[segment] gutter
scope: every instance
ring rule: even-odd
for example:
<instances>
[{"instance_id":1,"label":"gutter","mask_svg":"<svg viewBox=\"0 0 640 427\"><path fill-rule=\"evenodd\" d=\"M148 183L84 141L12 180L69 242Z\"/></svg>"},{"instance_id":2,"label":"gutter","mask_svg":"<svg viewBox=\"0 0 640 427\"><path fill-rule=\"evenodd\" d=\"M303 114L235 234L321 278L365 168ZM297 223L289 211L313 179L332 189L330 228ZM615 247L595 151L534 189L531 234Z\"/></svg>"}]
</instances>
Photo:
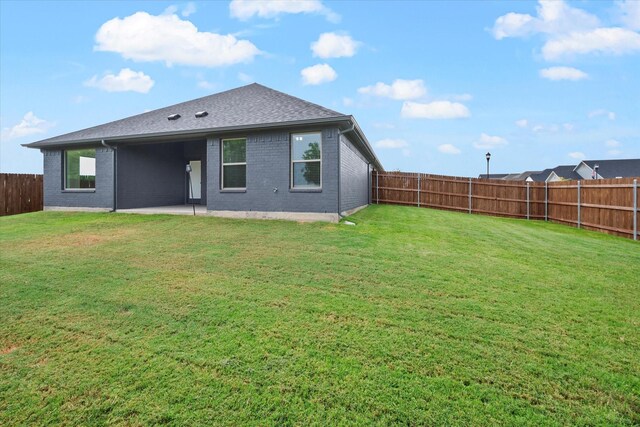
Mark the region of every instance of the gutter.
<instances>
[{"instance_id":1,"label":"gutter","mask_svg":"<svg viewBox=\"0 0 640 427\"><path fill-rule=\"evenodd\" d=\"M380 171L384 171L383 167L367 140L354 117L351 115L347 121L351 126L350 127L339 132L342 135L350 132L354 132L358 140L360 146L366 151L368 156L373 162L375 169Z\"/></svg>"},{"instance_id":2,"label":"gutter","mask_svg":"<svg viewBox=\"0 0 640 427\"><path fill-rule=\"evenodd\" d=\"M116 212L117 206L117 147L113 146L107 144L103 138L100 143L105 147L111 149L113 153L113 206L111 212Z\"/></svg>"}]
</instances>

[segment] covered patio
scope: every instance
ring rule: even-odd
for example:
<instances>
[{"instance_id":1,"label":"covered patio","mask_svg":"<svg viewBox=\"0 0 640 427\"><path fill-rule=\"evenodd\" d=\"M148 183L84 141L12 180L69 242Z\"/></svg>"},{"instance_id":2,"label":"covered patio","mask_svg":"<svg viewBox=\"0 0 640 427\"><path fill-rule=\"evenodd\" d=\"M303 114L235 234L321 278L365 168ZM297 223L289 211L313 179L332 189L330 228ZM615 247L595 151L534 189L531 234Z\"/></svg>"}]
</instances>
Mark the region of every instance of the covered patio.
<instances>
[{"instance_id":1,"label":"covered patio","mask_svg":"<svg viewBox=\"0 0 640 427\"><path fill-rule=\"evenodd\" d=\"M116 210L120 212L151 213L173 213L178 214L188 209L193 215L192 201L201 212L206 212L206 149L205 140L186 141L149 142L134 144L120 144L117 149L116 158L117 190L117 201ZM185 172L188 165L192 173Z\"/></svg>"}]
</instances>

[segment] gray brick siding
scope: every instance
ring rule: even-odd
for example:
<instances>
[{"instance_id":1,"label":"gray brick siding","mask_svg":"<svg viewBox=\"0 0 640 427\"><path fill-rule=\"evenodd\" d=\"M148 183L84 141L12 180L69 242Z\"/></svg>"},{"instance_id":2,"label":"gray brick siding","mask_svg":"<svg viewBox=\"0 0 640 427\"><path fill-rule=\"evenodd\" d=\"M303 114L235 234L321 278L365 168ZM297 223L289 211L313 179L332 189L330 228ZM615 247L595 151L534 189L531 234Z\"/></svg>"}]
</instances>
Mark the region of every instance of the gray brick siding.
<instances>
[{"instance_id":1,"label":"gray brick siding","mask_svg":"<svg viewBox=\"0 0 640 427\"><path fill-rule=\"evenodd\" d=\"M189 160L202 160L202 202L210 210L333 213L341 212L367 204L369 200L369 164L346 136L339 135L338 127L319 127L292 130L286 129L212 136L205 141L149 144L121 145L117 152L118 184L118 209L184 204L187 193L185 166ZM113 150L99 146L96 150L96 190L88 192L63 191L63 150L44 150L44 206L113 208ZM322 188L318 190L297 191L290 188L290 133L322 131ZM227 137L247 137L247 189L242 192L229 192L220 189L221 164L220 159L220 140ZM338 197L338 179L341 175L340 197Z\"/></svg>"},{"instance_id":2,"label":"gray brick siding","mask_svg":"<svg viewBox=\"0 0 640 427\"><path fill-rule=\"evenodd\" d=\"M208 178L207 197L207 206L209 210L290 212L305 212L336 213L338 209L337 181L338 177L338 128L318 128L295 130L299 132L322 131L322 190L312 192L300 192L290 189L290 136L293 132L287 129L267 132L257 132L229 135L229 137L247 137L246 153L247 167L246 192L226 192L221 190L220 179L220 140L225 137L210 138L207 143L207 174Z\"/></svg>"},{"instance_id":3,"label":"gray brick siding","mask_svg":"<svg viewBox=\"0 0 640 427\"><path fill-rule=\"evenodd\" d=\"M340 196L341 212L356 208L365 205L369 203L369 167L368 163L364 157L343 134L340 138L340 176L341 180L340 189Z\"/></svg>"},{"instance_id":4,"label":"gray brick siding","mask_svg":"<svg viewBox=\"0 0 640 427\"><path fill-rule=\"evenodd\" d=\"M113 208L113 150L100 146L96 150L96 190L84 191L64 191L64 150L42 150L44 155L43 166L44 200L44 207L74 207L107 208Z\"/></svg>"}]
</instances>

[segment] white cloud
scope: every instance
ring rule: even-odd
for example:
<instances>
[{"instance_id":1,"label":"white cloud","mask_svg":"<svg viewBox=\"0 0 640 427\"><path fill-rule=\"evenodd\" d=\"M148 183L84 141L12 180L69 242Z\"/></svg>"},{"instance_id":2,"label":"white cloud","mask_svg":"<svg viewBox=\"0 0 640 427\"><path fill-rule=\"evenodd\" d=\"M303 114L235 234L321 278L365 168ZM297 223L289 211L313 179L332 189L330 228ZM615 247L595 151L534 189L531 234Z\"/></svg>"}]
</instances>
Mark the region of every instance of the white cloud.
<instances>
[{"instance_id":1,"label":"white cloud","mask_svg":"<svg viewBox=\"0 0 640 427\"><path fill-rule=\"evenodd\" d=\"M299 0L295 1L287 0L263 0L259 1L253 0L232 0L229 6L231 16L240 20L244 21L256 16L267 19L276 18L282 14L288 14L311 13L324 15L328 21L335 23L339 22L341 17L330 9L323 5L320 0Z\"/></svg>"},{"instance_id":2,"label":"white cloud","mask_svg":"<svg viewBox=\"0 0 640 427\"><path fill-rule=\"evenodd\" d=\"M319 39L311 44L311 48L314 57L319 57L324 59L328 58L351 57L355 55L358 47L361 43L355 40L348 35L344 34L343 35L331 32L327 33L324 33L319 36Z\"/></svg>"},{"instance_id":3,"label":"white cloud","mask_svg":"<svg viewBox=\"0 0 640 427\"><path fill-rule=\"evenodd\" d=\"M525 36L534 31L534 18L528 14L511 13L511 12L497 18L492 31L495 38L499 40L508 37L516 37Z\"/></svg>"},{"instance_id":4,"label":"white cloud","mask_svg":"<svg viewBox=\"0 0 640 427\"><path fill-rule=\"evenodd\" d=\"M555 60L580 54L585 54L594 53L620 55L640 51L640 34L628 29L620 28L598 28L594 30L586 32L575 32L560 36L558 38L548 41L542 48L543 57L547 60Z\"/></svg>"},{"instance_id":5,"label":"white cloud","mask_svg":"<svg viewBox=\"0 0 640 427\"><path fill-rule=\"evenodd\" d=\"M337 78L337 74L332 67L325 63L326 64L319 64L305 68L301 70L301 74L303 81L304 85L318 85L324 83L331 82Z\"/></svg>"},{"instance_id":6,"label":"white cloud","mask_svg":"<svg viewBox=\"0 0 640 427\"><path fill-rule=\"evenodd\" d=\"M640 35L634 31L640 28L639 12L640 8L635 1L631 2L619 3L620 19L627 28L617 27L603 27L598 17L583 10L569 6L564 0L539 0L536 17L529 14L509 13L496 19L492 32L497 40L509 37L525 37L537 34L545 35L545 41L542 52L544 59L551 61L583 54L595 53L619 55L640 51Z\"/></svg>"},{"instance_id":7,"label":"white cloud","mask_svg":"<svg viewBox=\"0 0 640 427\"><path fill-rule=\"evenodd\" d=\"M396 149L407 148L408 144L405 140L401 139L383 139L376 142L375 146L379 148Z\"/></svg>"},{"instance_id":8,"label":"white cloud","mask_svg":"<svg viewBox=\"0 0 640 427\"><path fill-rule=\"evenodd\" d=\"M398 100L403 100L416 99L424 96L427 91L422 79L411 80L397 79L390 85L380 82L379 82L374 85L358 88L358 92L362 94L367 94L377 96L390 98Z\"/></svg>"},{"instance_id":9,"label":"white cloud","mask_svg":"<svg viewBox=\"0 0 640 427\"><path fill-rule=\"evenodd\" d=\"M623 24L628 28L634 30L640 30L640 2L636 0L628 0L626 1L621 1L617 2L621 15L620 19Z\"/></svg>"},{"instance_id":10,"label":"white cloud","mask_svg":"<svg viewBox=\"0 0 640 427\"><path fill-rule=\"evenodd\" d=\"M343 105L347 107L353 106L354 102L355 101L351 98L347 97L343 97L342 102L343 100Z\"/></svg>"},{"instance_id":11,"label":"white cloud","mask_svg":"<svg viewBox=\"0 0 640 427\"><path fill-rule=\"evenodd\" d=\"M615 148L616 147L620 147L621 143L619 141L612 139L610 139L604 142L607 147Z\"/></svg>"},{"instance_id":12,"label":"white cloud","mask_svg":"<svg viewBox=\"0 0 640 427\"><path fill-rule=\"evenodd\" d=\"M565 130L569 132L573 130L574 129L574 125L571 123L565 123L562 125L564 129Z\"/></svg>"},{"instance_id":13,"label":"white cloud","mask_svg":"<svg viewBox=\"0 0 640 427\"><path fill-rule=\"evenodd\" d=\"M521 128L527 128L528 126L528 120L526 119L520 119L515 122L516 126L520 127Z\"/></svg>"},{"instance_id":14,"label":"white cloud","mask_svg":"<svg viewBox=\"0 0 640 427\"><path fill-rule=\"evenodd\" d=\"M210 32L202 32L190 21L183 20L174 14L151 15L145 12L139 12L124 18L115 18L108 21L101 26L96 35L96 44L93 50L119 53L126 59L142 62L162 61L168 66L175 64L192 66L219 67L239 63L249 62L261 52L254 44L246 40L239 40L232 35L222 35Z\"/></svg>"},{"instance_id":15,"label":"white cloud","mask_svg":"<svg viewBox=\"0 0 640 427\"><path fill-rule=\"evenodd\" d=\"M499 136L492 136L485 133L482 133L479 140L473 143L474 147L480 149L492 149L503 146L507 145L508 141L504 138Z\"/></svg>"},{"instance_id":16,"label":"white cloud","mask_svg":"<svg viewBox=\"0 0 640 427\"><path fill-rule=\"evenodd\" d=\"M588 118L593 119L591 118L596 118L602 116L606 116L609 120L613 120L612 121L616 119L616 115L615 112L608 111L604 109L598 109L588 113Z\"/></svg>"},{"instance_id":17,"label":"white cloud","mask_svg":"<svg viewBox=\"0 0 640 427\"><path fill-rule=\"evenodd\" d=\"M578 69L570 67L559 66L557 67L552 67L541 69L539 73L541 77L550 80L554 81L563 80L570 80L574 81L588 78L588 74Z\"/></svg>"},{"instance_id":18,"label":"white cloud","mask_svg":"<svg viewBox=\"0 0 640 427\"><path fill-rule=\"evenodd\" d=\"M140 71L136 72L128 68L123 68L117 75L113 74L107 74L100 79L95 75L90 79L85 82L85 86L94 87L109 92L124 92L131 91L141 93L148 93L155 83L152 78Z\"/></svg>"},{"instance_id":19,"label":"white cloud","mask_svg":"<svg viewBox=\"0 0 640 427\"><path fill-rule=\"evenodd\" d=\"M561 0L540 0L537 9L537 16L534 17L528 14L510 13L497 18L493 28L493 34L496 39L501 39L509 37L523 37L538 33L557 34L596 28L600 23L597 17L582 10L571 7Z\"/></svg>"},{"instance_id":20,"label":"white cloud","mask_svg":"<svg viewBox=\"0 0 640 427\"><path fill-rule=\"evenodd\" d=\"M447 101L436 101L428 103L421 103L409 101L404 101L401 113L403 117L408 118L444 119L466 118L470 116L470 112L464 104Z\"/></svg>"},{"instance_id":21,"label":"white cloud","mask_svg":"<svg viewBox=\"0 0 640 427\"><path fill-rule=\"evenodd\" d=\"M19 123L9 128L4 128L2 131L2 140L9 140L23 137L36 134L44 133L56 124L39 118L32 112L27 112Z\"/></svg>"},{"instance_id":22,"label":"white cloud","mask_svg":"<svg viewBox=\"0 0 640 427\"><path fill-rule=\"evenodd\" d=\"M622 154L624 152L621 150L617 149L607 150L608 155L613 156L617 156Z\"/></svg>"},{"instance_id":23,"label":"white cloud","mask_svg":"<svg viewBox=\"0 0 640 427\"><path fill-rule=\"evenodd\" d=\"M443 144L438 146L438 151L445 154L449 154L456 155L461 153L461 150L452 144Z\"/></svg>"},{"instance_id":24,"label":"white cloud","mask_svg":"<svg viewBox=\"0 0 640 427\"><path fill-rule=\"evenodd\" d=\"M583 152L575 151L577 152L572 152L568 153L568 156L574 159L579 160L584 160L586 157L584 153Z\"/></svg>"},{"instance_id":25,"label":"white cloud","mask_svg":"<svg viewBox=\"0 0 640 427\"><path fill-rule=\"evenodd\" d=\"M195 3L191 2L188 2L187 4L181 12L182 16L187 17L196 12L197 9Z\"/></svg>"}]
</instances>

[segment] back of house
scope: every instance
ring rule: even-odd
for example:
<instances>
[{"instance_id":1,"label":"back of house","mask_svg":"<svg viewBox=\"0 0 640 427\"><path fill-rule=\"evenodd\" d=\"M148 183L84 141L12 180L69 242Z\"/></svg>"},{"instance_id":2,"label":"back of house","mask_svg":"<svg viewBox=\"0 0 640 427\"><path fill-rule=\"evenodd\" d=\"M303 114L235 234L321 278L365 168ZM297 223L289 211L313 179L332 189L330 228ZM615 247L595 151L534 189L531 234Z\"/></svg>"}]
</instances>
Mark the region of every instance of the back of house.
<instances>
[{"instance_id":1,"label":"back of house","mask_svg":"<svg viewBox=\"0 0 640 427\"><path fill-rule=\"evenodd\" d=\"M123 210L184 205L191 203L203 205L210 214L226 216L307 219L337 221L340 217L370 203L371 171L384 170L355 118L254 83L249 85L82 130L24 145L40 149L44 157L44 209Z\"/></svg>"}]
</instances>

